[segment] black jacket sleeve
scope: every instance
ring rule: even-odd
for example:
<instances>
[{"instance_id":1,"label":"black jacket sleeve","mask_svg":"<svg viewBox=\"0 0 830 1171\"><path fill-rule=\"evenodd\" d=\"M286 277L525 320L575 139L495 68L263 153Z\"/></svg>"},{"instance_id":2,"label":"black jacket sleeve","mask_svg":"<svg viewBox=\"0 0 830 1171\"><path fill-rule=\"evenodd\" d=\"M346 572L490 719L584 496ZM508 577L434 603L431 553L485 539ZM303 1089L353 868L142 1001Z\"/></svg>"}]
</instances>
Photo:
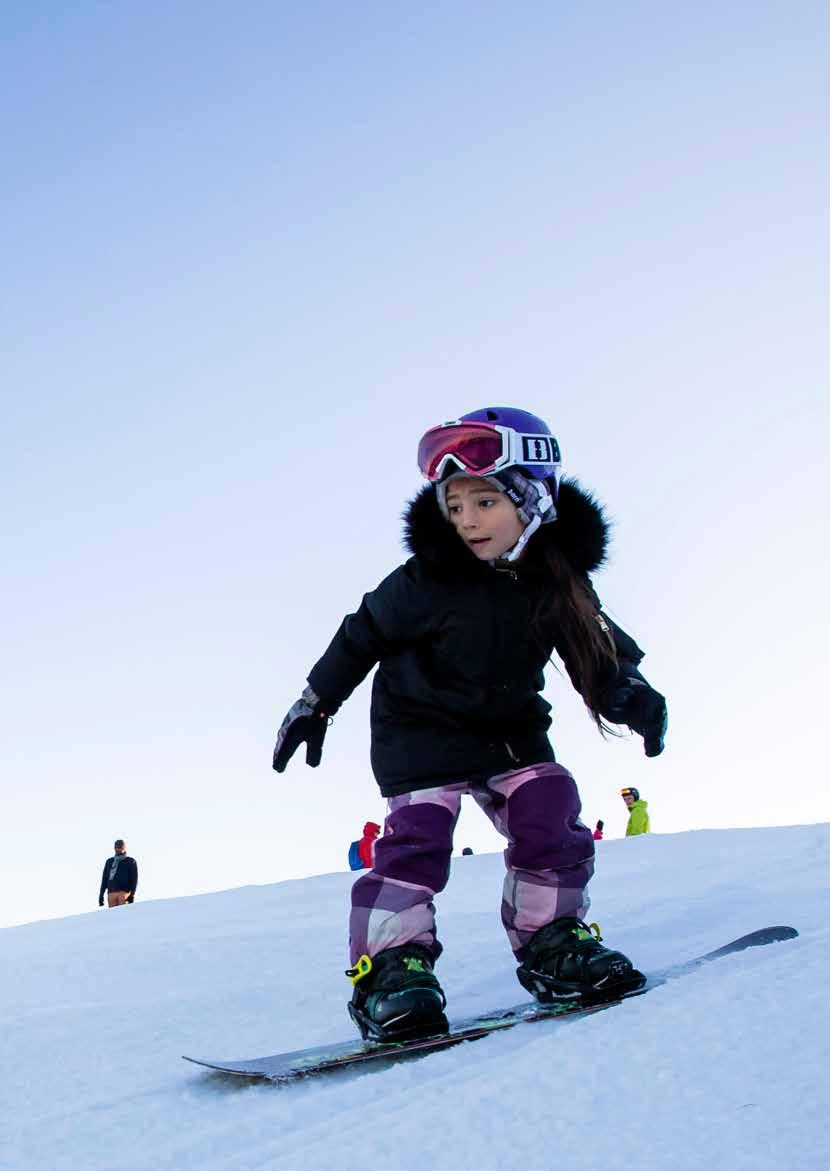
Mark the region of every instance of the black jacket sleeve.
<instances>
[{"instance_id":1,"label":"black jacket sleeve","mask_svg":"<svg viewBox=\"0 0 830 1171\"><path fill-rule=\"evenodd\" d=\"M99 903L103 900L105 892L107 888L108 880L108 873L110 866L110 860L108 859L105 863L103 868L102 875L101 884L99 892Z\"/></svg>"},{"instance_id":2,"label":"black jacket sleeve","mask_svg":"<svg viewBox=\"0 0 830 1171\"><path fill-rule=\"evenodd\" d=\"M429 587L424 581L414 558L388 575L374 591L365 595L359 609L345 618L326 651L309 673L308 683L325 704L326 714L333 714L363 680L378 662L426 636L433 630L436 621L433 608L429 604Z\"/></svg>"},{"instance_id":3,"label":"black jacket sleeve","mask_svg":"<svg viewBox=\"0 0 830 1171\"><path fill-rule=\"evenodd\" d=\"M625 720L615 719L612 710L619 717L620 689L627 689L629 679L637 679L646 682L637 668L644 657L644 653L632 637L625 632L611 619L600 610L597 616L598 621L613 641L617 657L617 666L615 674L610 677L604 690L602 715L614 722L626 722Z\"/></svg>"},{"instance_id":4,"label":"black jacket sleeve","mask_svg":"<svg viewBox=\"0 0 830 1171\"><path fill-rule=\"evenodd\" d=\"M129 901L132 902L137 888L138 874L137 862L133 859L130 859L130 876L129 880L130 884L129 889Z\"/></svg>"},{"instance_id":5,"label":"black jacket sleeve","mask_svg":"<svg viewBox=\"0 0 830 1171\"><path fill-rule=\"evenodd\" d=\"M644 653L635 640L602 611L602 604L589 577L585 575L584 581L593 599L596 610L596 621L606 636L613 645L617 661L617 667L609 666L608 675L602 682L602 691L609 695L613 694L618 680L625 677L630 671L635 670L644 657ZM556 640L556 648L577 691L581 691L578 674L569 662L567 647L562 640Z\"/></svg>"},{"instance_id":6,"label":"black jacket sleeve","mask_svg":"<svg viewBox=\"0 0 830 1171\"><path fill-rule=\"evenodd\" d=\"M613 638L617 654L617 671L604 690L599 710L601 715L611 723L626 725L643 738L646 756L656 756L662 752L667 725L667 709L664 697L652 687L638 669L645 654L630 636L599 610L598 620Z\"/></svg>"},{"instance_id":7,"label":"black jacket sleeve","mask_svg":"<svg viewBox=\"0 0 830 1171\"><path fill-rule=\"evenodd\" d=\"M667 712L665 698L652 687L638 669L645 654L633 638L603 612L600 601L589 578L586 579L596 605L596 620L614 645L617 660L616 669L611 671L607 680L603 683L598 711L609 723L624 724L643 738L646 756L656 756L662 752L667 723Z\"/></svg>"}]
</instances>

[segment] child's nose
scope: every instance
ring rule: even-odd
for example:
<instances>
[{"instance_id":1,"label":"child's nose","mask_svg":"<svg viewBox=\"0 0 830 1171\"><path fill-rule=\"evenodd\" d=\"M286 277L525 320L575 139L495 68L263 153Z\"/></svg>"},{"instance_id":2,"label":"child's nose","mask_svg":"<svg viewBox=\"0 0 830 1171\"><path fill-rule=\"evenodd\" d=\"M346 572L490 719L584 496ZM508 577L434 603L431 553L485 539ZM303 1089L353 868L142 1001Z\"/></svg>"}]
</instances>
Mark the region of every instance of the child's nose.
<instances>
[{"instance_id":1,"label":"child's nose","mask_svg":"<svg viewBox=\"0 0 830 1171\"><path fill-rule=\"evenodd\" d=\"M462 518L462 523L465 528L473 526L476 522L476 512L474 508L468 504L463 505Z\"/></svg>"}]
</instances>

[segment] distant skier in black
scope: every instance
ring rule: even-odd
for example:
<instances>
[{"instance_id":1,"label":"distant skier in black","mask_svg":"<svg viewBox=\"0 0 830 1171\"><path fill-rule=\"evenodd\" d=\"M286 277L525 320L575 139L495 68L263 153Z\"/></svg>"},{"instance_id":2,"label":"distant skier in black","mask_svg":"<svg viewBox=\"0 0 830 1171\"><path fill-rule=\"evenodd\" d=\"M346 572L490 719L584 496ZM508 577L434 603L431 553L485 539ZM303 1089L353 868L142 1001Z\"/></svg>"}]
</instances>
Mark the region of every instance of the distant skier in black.
<instances>
[{"instance_id":1,"label":"distant skier in black","mask_svg":"<svg viewBox=\"0 0 830 1171\"><path fill-rule=\"evenodd\" d=\"M428 430L419 443L418 466L429 483L407 509L404 536L413 556L384 580L343 623L280 727L272 765L281 773L301 743L306 743L306 763L318 766L329 719L376 665L371 706L372 766L389 808L373 864L353 885L350 927L352 998L349 1011L363 1036L384 1040L447 1031L444 994L432 969L443 948L436 935L433 897L449 881L453 836L463 795L470 794L508 841L501 914L523 986L541 1001L607 998L643 985L629 958L604 946L585 922L595 851L591 830L580 821L581 805L574 778L555 758L547 735L550 706L542 697L545 665L556 650L598 727L623 723L641 736L649 758L663 751L666 703L637 670L644 652L605 615L588 576L606 559L607 525L600 507L575 481L560 482L560 447L545 422L523 410L494 406ZM355 508L366 487L366 475L347 461L339 471ZM387 453L367 451L369 464ZM351 455L359 437L350 435Z\"/></svg>"},{"instance_id":2,"label":"distant skier in black","mask_svg":"<svg viewBox=\"0 0 830 1171\"><path fill-rule=\"evenodd\" d=\"M104 864L99 895L99 906L104 906L104 894L107 893L108 907L114 907L133 903L138 882L138 870L136 860L127 855L124 839L117 839L114 843L114 856L108 859Z\"/></svg>"}]
</instances>

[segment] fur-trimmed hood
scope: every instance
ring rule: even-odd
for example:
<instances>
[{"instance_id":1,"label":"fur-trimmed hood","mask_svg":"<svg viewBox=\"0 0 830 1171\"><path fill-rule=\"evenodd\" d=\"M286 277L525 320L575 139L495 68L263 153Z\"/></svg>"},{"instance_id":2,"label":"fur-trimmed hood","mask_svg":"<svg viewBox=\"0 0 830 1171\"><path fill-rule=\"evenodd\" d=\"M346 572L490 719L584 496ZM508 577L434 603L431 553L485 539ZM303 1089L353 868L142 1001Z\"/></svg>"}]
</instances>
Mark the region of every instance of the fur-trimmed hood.
<instances>
[{"instance_id":1,"label":"fur-trimmed hood","mask_svg":"<svg viewBox=\"0 0 830 1171\"><path fill-rule=\"evenodd\" d=\"M547 543L557 545L578 572L589 574L598 569L606 560L611 527L600 504L573 479L564 479L559 488L556 521L542 526L530 539L526 552L516 567L530 566L537 559L533 556ZM409 504L403 513L404 527L403 543L411 553L448 572L469 573L482 565L458 537L451 525L441 514L433 485L426 485Z\"/></svg>"}]
</instances>

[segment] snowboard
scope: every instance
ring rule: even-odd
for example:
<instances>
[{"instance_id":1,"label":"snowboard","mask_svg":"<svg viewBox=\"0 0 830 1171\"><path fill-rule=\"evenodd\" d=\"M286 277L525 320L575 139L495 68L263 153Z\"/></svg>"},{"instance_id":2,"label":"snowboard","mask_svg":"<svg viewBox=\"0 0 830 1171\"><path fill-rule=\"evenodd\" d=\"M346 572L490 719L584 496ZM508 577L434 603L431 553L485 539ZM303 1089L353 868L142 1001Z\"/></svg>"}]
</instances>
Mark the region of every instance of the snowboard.
<instances>
[{"instance_id":1,"label":"snowboard","mask_svg":"<svg viewBox=\"0 0 830 1171\"><path fill-rule=\"evenodd\" d=\"M560 1022L580 1019L612 1007L685 975L707 963L747 949L793 938L799 934L795 928L787 926L772 926L751 932L701 956L663 968L647 975L645 985L615 997L589 1003L570 1000L543 1005L535 1002L527 1002L452 1022L447 1034L382 1044L355 1039L343 1042L246 1060L210 1060L184 1056L186 1060L216 1073L252 1080L262 1080L282 1084L308 1077L361 1066L383 1067L409 1057L423 1055L487 1036L516 1025L554 1019Z\"/></svg>"}]
</instances>

